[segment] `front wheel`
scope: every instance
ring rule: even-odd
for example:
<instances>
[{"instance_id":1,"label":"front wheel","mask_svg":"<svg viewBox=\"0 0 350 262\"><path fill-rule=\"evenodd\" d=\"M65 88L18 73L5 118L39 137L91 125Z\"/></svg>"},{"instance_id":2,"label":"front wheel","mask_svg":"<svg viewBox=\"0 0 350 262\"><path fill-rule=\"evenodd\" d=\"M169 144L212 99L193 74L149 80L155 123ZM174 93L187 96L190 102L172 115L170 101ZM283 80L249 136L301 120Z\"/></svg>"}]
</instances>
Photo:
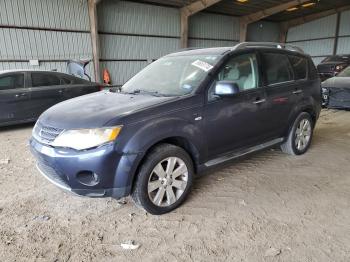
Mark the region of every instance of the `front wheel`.
<instances>
[{"instance_id":1,"label":"front wheel","mask_svg":"<svg viewBox=\"0 0 350 262\"><path fill-rule=\"evenodd\" d=\"M311 143L313 132L313 128L314 124L311 117L309 113L302 112L296 119L288 135L287 139L281 146L281 150L286 153L293 155L300 155L305 153L308 149Z\"/></svg>"},{"instance_id":2,"label":"front wheel","mask_svg":"<svg viewBox=\"0 0 350 262\"><path fill-rule=\"evenodd\" d=\"M136 205L143 208L149 213L157 215L166 213L171 211L178 207L184 201L191 189L193 178L193 164L191 159L187 152L181 148L170 144L163 144L156 147L148 154L139 170L132 194L132 197Z\"/></svg>"}]
</instances>

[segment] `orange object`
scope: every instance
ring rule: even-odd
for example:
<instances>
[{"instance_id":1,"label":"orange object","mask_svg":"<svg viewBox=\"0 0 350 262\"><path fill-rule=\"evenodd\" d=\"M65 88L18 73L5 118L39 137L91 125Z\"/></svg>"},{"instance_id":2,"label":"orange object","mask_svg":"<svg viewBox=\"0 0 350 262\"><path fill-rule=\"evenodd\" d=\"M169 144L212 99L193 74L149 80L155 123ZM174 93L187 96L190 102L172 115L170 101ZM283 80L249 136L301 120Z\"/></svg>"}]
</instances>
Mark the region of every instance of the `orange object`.
<instances>
[{"instance_id":1,"label":"orange object","mask_svg":"<svg viewBox=\"0 0 350 262\"><path fill-rule=\"evenodd\" d=\"M109 71L106 69L104 69L103 74L103 82L106 84L110 85L111 83Z\"/></svg>"}]
</instances>

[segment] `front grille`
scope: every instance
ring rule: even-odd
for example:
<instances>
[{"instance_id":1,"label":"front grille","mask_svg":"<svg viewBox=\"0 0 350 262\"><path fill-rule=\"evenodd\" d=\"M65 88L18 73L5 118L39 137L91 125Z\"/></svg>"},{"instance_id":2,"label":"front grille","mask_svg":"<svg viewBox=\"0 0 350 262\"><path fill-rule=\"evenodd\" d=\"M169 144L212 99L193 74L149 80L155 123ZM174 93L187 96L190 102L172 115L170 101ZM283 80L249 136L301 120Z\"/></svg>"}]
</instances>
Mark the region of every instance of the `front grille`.
<instances>
[{"instance_id":1,"label":"front grille","mask_svg":"<svg viewBox=\"0 0 350 262\"><path fill-rule=\"evenodd\" d=\"M37 164L37 166L38 168L45 177L58 186L65 188L69 188L69 187L64 179L51 167L42 161L38 161Z\"/></svg>"},{"instance_id":2,"label":"front grille","mask_svg":"<svg viewBox=\"0 0 350 262\"><path fill-rule=\"evenodd\" d=\"M34 128L34 134L35 138L44 143L49 144L54 141L57 136L63 132L63 129L47 126L43 125L39 122L37 122Z\"/></svg>"}]
</instances>

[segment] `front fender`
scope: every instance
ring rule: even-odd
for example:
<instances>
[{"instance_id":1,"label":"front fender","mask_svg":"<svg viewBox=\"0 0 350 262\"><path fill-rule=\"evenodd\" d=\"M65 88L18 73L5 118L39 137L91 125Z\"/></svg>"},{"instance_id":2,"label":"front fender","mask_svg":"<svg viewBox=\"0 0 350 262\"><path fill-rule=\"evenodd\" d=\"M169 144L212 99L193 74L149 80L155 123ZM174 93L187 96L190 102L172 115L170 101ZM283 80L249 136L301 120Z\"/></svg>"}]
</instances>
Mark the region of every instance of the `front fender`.
<instances>
[{"instance_id":1,"label":"front fender","mask_svg":"<svg viewBox=\"0 0 350 262\"><path fill-rule=\"evenodd\" d=\"M155 144L167 138L176 137L180 137L185 139L195 147L198 152L203 152L203 135L199 124L191 121L173 117L167 118L158 119L142 125L136 125L131 128L135 129L133 135L129 138L127 142L123 148L123 153L137 152L139 153L145 152L151 147Z\"/></svg>"},{"instance_id":2,"label":"front fender","mask_svg":"<svg viewBox=\"0 0 350 262\"><path fill-rule=\"evenodd\" d=\"M174 117L166 117L154 120L147 123L141 122L126 127L123 130L124 135L122 141L127 141L122 145L117 145L123 155L134 155L133 163L129 173L129 184L132 184L133 179L139 165L149 149L156 144L166 139L173 138L178 138L185 139L190 144L193 149L193 157L196 163L201 163L206 156L207 150L203 141L204 137L201 130L201 123L196 121L191 121L187 119L182 119Z\"/></svg>"}]
</instances>

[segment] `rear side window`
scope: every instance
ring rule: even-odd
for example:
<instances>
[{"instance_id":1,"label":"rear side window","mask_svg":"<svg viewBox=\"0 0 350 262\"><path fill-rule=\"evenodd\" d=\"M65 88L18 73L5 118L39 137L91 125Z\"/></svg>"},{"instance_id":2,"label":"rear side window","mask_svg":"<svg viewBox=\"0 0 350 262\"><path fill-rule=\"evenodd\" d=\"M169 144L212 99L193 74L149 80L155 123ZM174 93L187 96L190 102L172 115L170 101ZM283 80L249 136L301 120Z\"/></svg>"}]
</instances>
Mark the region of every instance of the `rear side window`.
<instances>
[{"instance_id":1,"label":"rear side window","mask_svg":"<svg viewBox=\"0 0 350 262\"><path fill-rule=\"evenodd\" d=\"M19 88L23 88L24 86L24 75L22 74L15 74L13 75L9 75L2 77L0 77L0 90L5 90Z\"/></svg>"},{"instance_id":2,"label":"rear side window","mask_svg":"<svg viewBox=\"0 0 350 262\"><path fill-rule=\"evenodd\" d=\"M309 79L313 79L312 80L319 78L317 69L316 68L312 60L313 59L309 59L308 63L309 65Z\"/></svg>"},{"instance_id":3,"label":"rear side window","mask_svg":"<svg viewBox=\"0 0 350 262\"><path fill-rule=\"evenodd\" d=\"M307 71L308 66L307 59L303 58L304 57L293 56L289 56L294 72L294 79L297 80L306 79L307 77Z\"/></svg>"},{"instance_id":4,"label":"rear side window","mask_svg":"<svg viewBox=\"0 0 350 262\"><path fill-rule=\"evenodd\" d=\"M72 79L70 79L66 77L62 77L61 80L61 85L66 85L73 84L73 83Z\"/></svg>"},{"instance_id":5,"label":"rear side window","mask_svg":"<svg viewBox=\"0 0 350 262\"><path fill-rule=\"evenodd\" d=\"M60 85L60 79L56 76L52 74L46 73L33 73L31 74L32 80L32 85L33 87L48 86Z\"/></svg>"},{"instance_id":6,"label":"rear side window","mask_svg":"<svg viewBox=\"0 0 350 262\"><path fill-rule=\"evenodd\" d=\"M283 54L275 53L263 53L264 67L267 84L269 85L281 83L293 80L293 71L291 65L287 56Z\"/></svg>"}]
</instances>

